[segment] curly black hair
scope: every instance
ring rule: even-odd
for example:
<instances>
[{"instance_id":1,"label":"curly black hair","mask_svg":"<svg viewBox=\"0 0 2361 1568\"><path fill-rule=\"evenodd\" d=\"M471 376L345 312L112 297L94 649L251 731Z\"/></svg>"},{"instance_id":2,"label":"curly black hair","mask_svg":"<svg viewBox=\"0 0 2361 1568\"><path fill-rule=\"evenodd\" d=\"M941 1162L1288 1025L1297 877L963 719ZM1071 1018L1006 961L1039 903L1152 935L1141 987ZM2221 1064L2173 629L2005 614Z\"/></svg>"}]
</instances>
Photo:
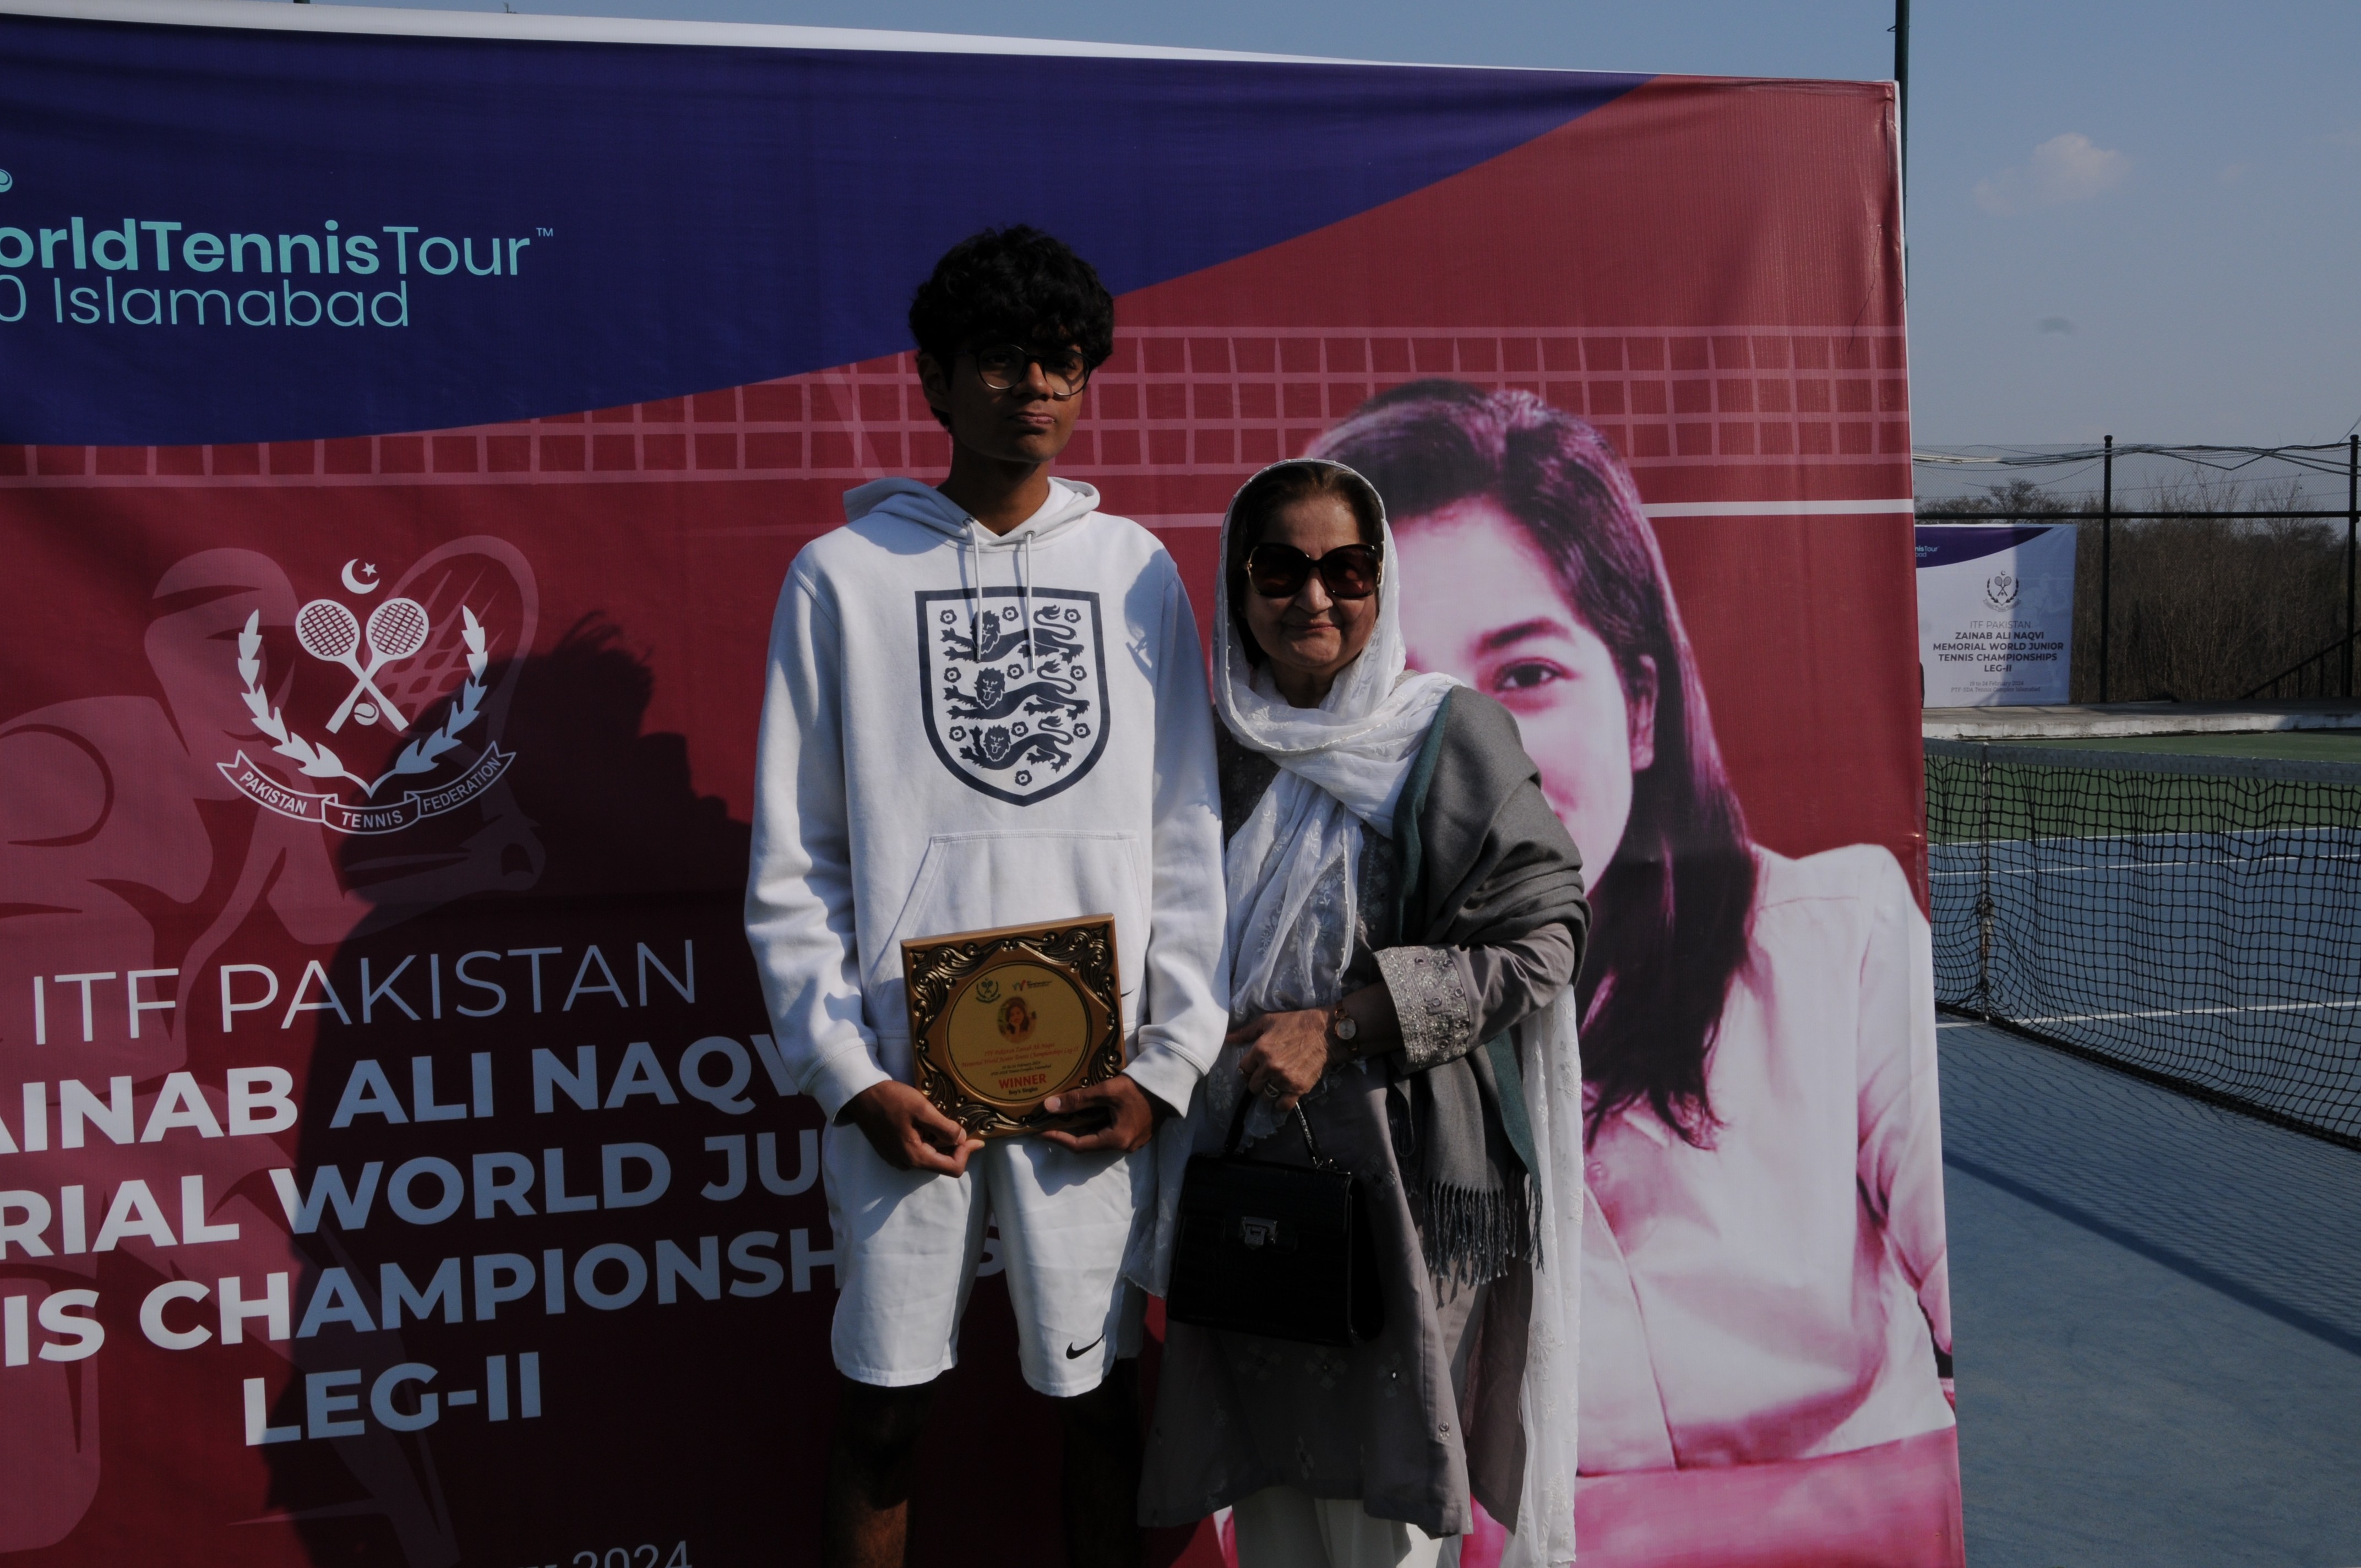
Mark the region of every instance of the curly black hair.
<instances>
[{"instance_id":1,"label":"curly black hair","mask_svg":"<svg viewBox=\"0 0 2361 1568\"><path fill-rule=\"evenodd\" d=\"M1093 369L1111 356L1114 345L1114 300L1093 269L1060 239L1027 225L980 231L957 244L939 260L930 277L916 291L908 313L908 326L918 347L948 368L961 350L1003 342L1038 347L1071 342Z\"/></svg>"}]
</instances>

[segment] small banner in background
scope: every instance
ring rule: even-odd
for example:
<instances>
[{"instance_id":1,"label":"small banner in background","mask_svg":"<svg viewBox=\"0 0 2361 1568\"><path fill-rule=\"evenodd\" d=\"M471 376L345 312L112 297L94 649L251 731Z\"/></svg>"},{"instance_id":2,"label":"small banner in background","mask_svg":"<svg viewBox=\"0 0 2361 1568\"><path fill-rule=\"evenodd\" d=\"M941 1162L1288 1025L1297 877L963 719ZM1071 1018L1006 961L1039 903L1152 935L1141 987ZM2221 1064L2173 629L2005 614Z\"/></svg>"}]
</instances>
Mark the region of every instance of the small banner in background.
<instances>
[{"instance_id":1,"label":"small banner in background","mask_svg":"<svg viewBox=\"0 0 2361 1568\"><path fill-rule=\"evenodd\" d=\"M2070 700L2077 528L2071 525L2015 526L1922 526L1916 529L1916 580L1924 705L1930 707L2063 704Z\"/></svg>"}]
</instances>

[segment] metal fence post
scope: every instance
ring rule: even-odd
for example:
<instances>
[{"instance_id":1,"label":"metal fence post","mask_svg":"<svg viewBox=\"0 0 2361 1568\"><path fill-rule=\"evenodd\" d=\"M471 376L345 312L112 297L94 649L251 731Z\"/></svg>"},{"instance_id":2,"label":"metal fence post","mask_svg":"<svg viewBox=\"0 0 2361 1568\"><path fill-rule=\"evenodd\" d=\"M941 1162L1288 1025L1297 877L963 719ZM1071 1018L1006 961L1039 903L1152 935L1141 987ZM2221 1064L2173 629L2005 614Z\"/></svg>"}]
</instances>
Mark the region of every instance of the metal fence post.
<instances>
[{"instance_id":1,"label":"metal fence post","mask_svg":"<svg viewBox=\"0 0 2361 1568\"><path fill-rule=\"evenodd\" d=\"M2346 554L2345 640L2344 649L2342 695L2348 699L2354 696L2356 615L2356 534L2361 534L2361 433L2348 436L2348 529Z\"/></svg>"},{"instance_id":2,"label":"metal fence post","mask_svg":"<svg viewBox=\"0 0 2361 1568\"><path fill-rule=\"evenodd\" d=\"M2112 480L2114 437L2109 433L2104 439L2103 478L2101 609L2099 663L2099 701L2103 704L2109 700L2110 684L2112 525L2113 521Z\"/></svg>"},{"instance_id":3,"label":"metal fence post","mask_svg":"<svg viewBox=\"0 0 2361 1568\"><path fill-rule=\"evenodd\" d=\"M1992 891L1991 847L1992 839L1992 766L1989 742L1979 746L1978 784L1980 872L1976 905L1978 926L1978 970L1977 994L1980 1011L1987 1017L1992 1015L1991 985L1991 963L1995 910Z\"/></svg>"}]
</instances>

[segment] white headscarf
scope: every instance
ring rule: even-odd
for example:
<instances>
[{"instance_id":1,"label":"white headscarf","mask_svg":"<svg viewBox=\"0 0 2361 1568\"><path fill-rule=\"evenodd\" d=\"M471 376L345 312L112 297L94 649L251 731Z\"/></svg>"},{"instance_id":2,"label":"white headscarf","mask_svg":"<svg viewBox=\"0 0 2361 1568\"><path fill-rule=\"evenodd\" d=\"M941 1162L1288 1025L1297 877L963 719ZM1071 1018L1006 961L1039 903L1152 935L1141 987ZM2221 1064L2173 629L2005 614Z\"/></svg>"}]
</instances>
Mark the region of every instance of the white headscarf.
<instances>
[{"instance_id":1,"label":"white headscarf","mask_svg":"<svg viewBox=\"0 0 2361 1568\"><path fill-rule=\"evenodd\" d=\"M1297 708L1276 691L1268 668L1253 666L1233 611L1230 578L1238 523L1235 499L1223 528L1214 616L1213 693L1219 716L1240 743L1270 758L1281 771L1226 847L1233 1017L1331 1004L1340 996L1357 927L1357 871L1366 827L1389 839L1407 776L1443 699L1457 682L1444 674L1405 675L1406 652L1400 629L1399 570L1389 525L1378 511L1382 561L1374 628L1365 649L1336 678L1318 708ZM1352 471L1322 459L1302 459L1297 463ZM1229 1105L1211 1107L1226 1118Z\"/></svg>"},{"instance_id":2,"label":"white headscarf","mask_svg":"<svg viewBox=\"0 0 2361 1568\"><path fill-rule=\"evenodd\" d=\"M1400 614L1400 576L1389 522L1379 512L1383 556L1376 625L1368 643L1316 709L1294 707L1248 660L1229 598L1236 499L1223 521L1214 615L1213 696L1221 718L1237 741L1270 758L1281 771L1230 840L1225 856L1232 1018L1330 1004L1341 995L1358 927L1357 872L1366 826L1389 838L1409 771L1454 680L1440 673L1408 675ZM1539 1167L1531 1173L1543 1201L1521 1401L1526 1452L1518 1530L1507 1542L1503 1568L1543 1568L1574 1560L1577 1327L1582 1227L1581 1080L1572 998L1564 997L1523 1025L1522 1080ZM1186 1118L1175 1118L1159 1132L1159 1206L1126 1270L1132 1279L1159 1296L1167 1287L1185 1164L1209 1129L1216 1145L1224 1136L1243 1086L1235 1049L1225 1049ZM1277 1124L1268 1106L1258 1100L1248 1114L1248 1132L1267 1135ZM1325 458L1296 461L1354 471Z\"/></svg>"},{"instance_id":3,"label":"white headscarf","mask_svg":"<svg viewBox=\"0 0 2361 1568\"><path fill-rule=\"evenodd\" d=\"M1456 682L1446 674L1423 674L1405 678L1406 649L1400 629L1399 566L1389 523L1378 507L1382 554L1376 628L1361 654L1338 675L1320 707L1297 708L1278 694L1267 672L1250 663L1229 595L1237 505L1235 498L1224 522L1214 613L1213 695L1220 716L1239 742L1271 758L1286 773L1322 789L1360 820L1390 838L1393 812L1408 772L1443 696ZM1302 458L1272 467L1324 466L1360 479L1355 471L1326 459Z\"/></svg>"}]
</instances>

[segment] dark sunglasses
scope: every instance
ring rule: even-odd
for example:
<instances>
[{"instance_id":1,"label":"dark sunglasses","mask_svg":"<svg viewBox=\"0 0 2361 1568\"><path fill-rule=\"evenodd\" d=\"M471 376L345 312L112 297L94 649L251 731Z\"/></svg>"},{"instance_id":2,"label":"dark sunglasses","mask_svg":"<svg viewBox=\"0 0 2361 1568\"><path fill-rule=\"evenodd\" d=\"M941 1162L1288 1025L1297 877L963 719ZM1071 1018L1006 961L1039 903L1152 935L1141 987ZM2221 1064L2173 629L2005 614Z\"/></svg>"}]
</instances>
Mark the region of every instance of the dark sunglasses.
<instances>
[{"instance_id":1,"label":"dark sunglasses","mask_svg":"<svg viewBox=\"0 0 2361 1568\"><path fill-rule=\"evenodd\" d=\"M1245 569L1249 585L1262 597L1282 599L1295 597L1316 570L1330 598L1350 601L1367 598L1377 590L1381 576L1382 550L1378 544L1358 543L1334 548L1316 559L1288 544L1267 543L1255 545L1246 557Z\"/></svg>"}]
</instances>

